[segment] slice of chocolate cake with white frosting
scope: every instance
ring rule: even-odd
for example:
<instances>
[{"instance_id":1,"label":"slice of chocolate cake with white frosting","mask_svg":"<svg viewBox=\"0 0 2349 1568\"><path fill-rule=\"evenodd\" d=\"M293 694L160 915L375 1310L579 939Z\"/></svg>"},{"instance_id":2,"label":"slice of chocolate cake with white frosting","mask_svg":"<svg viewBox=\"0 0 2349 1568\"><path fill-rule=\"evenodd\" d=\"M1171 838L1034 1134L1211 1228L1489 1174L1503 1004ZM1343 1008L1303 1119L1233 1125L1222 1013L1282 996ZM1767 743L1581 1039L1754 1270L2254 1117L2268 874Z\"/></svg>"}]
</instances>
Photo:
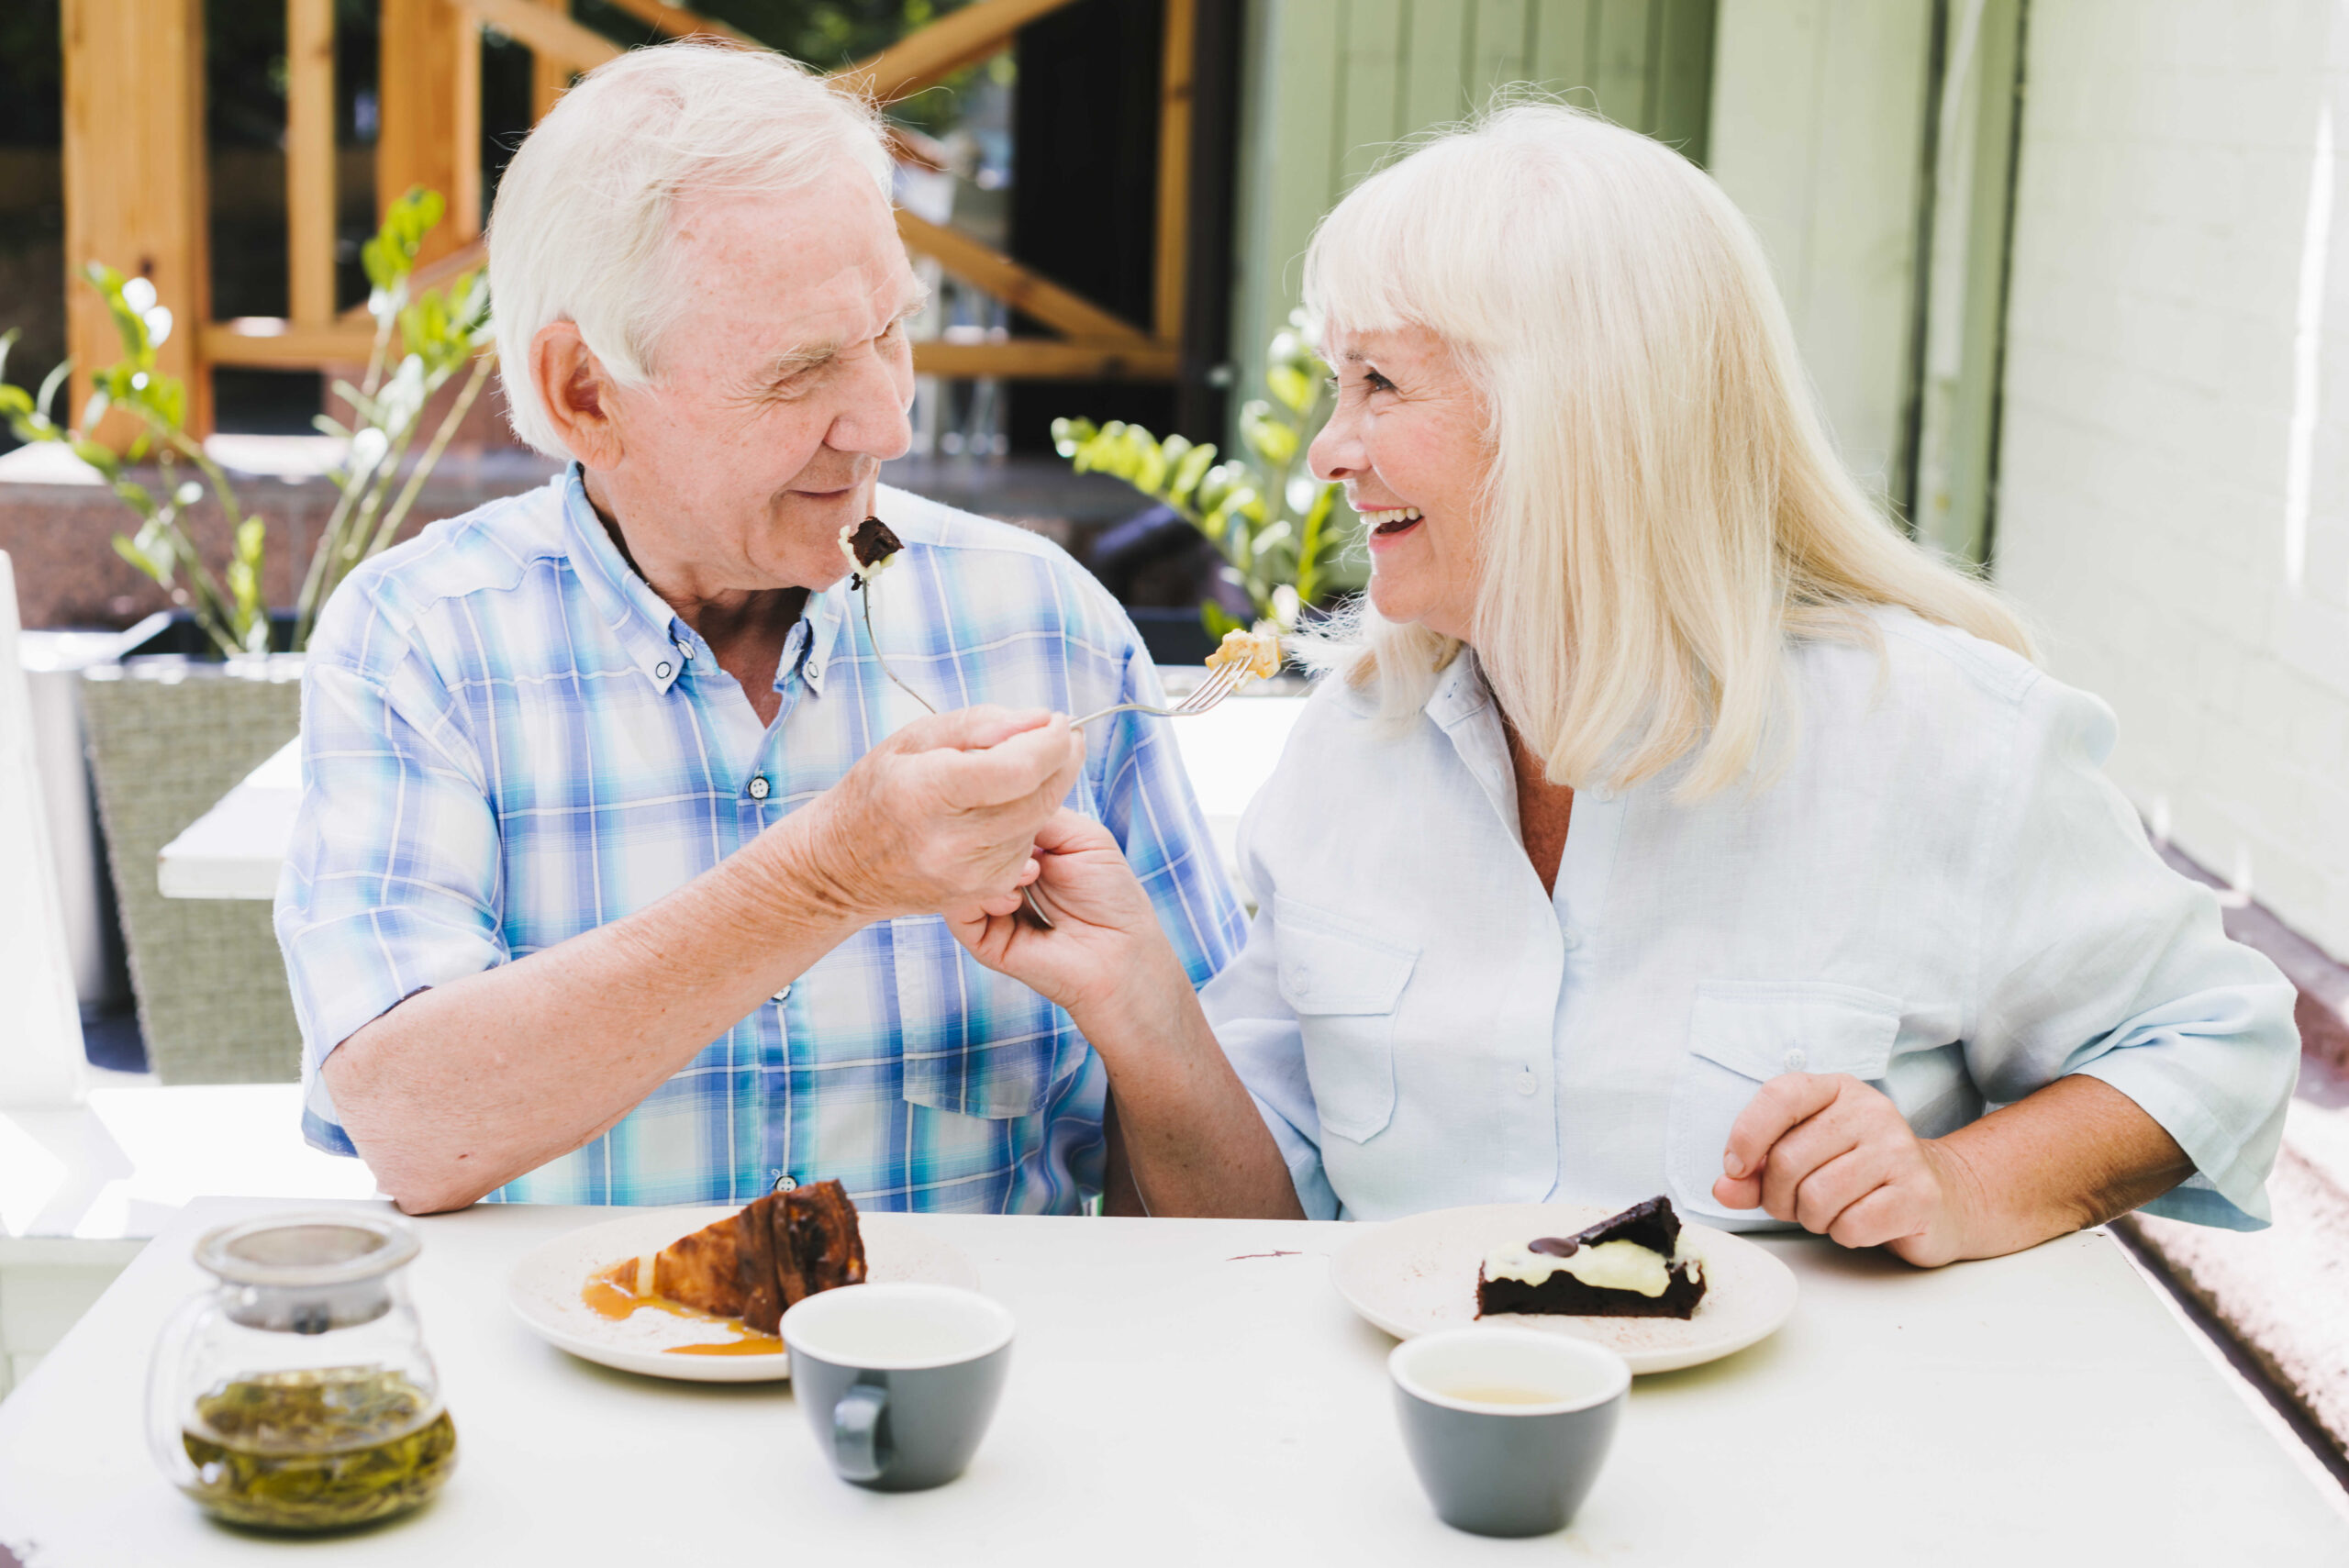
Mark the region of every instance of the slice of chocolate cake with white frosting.
<instances>
[{"instance_id":1,"label":"slice of chocolate cake with white frosting","mask_svg":"<svg viewBox=\"0 0 2349 1568\"><path fill-rule=\"evenodd\" d=\"M1708 1289L1701 1260L1683 1253L1679 1246L1681 1224L1667 1197L1657 1196L1567 1238L1542 1238L1493 1249L1479 1269L1478 1317L1509 1314L1575 1316L1690 1318Z\"/></svg>"}]
</instances>

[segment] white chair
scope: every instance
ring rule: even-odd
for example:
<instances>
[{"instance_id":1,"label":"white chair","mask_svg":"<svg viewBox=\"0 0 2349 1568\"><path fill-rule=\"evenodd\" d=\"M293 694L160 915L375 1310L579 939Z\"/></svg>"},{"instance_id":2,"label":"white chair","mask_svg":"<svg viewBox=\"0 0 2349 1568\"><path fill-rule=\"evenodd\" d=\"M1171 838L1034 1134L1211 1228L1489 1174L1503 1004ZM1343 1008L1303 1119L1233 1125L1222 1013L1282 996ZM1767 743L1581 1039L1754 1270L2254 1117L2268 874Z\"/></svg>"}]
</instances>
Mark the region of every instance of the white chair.
<instances>
[{"instance_id":1,"label":"white chair","mask_svg":"<svg viewBox=\"0 0 2349 1568\"><path fill-rule=\"evenodd\" d=\"M0 551L0 1106L62 1106L80 1102L84 1085L84 1052L69 944L33 747L33 723L28 686L20 660L17 604L9 557Z\"/></svg>"}]
</instances>

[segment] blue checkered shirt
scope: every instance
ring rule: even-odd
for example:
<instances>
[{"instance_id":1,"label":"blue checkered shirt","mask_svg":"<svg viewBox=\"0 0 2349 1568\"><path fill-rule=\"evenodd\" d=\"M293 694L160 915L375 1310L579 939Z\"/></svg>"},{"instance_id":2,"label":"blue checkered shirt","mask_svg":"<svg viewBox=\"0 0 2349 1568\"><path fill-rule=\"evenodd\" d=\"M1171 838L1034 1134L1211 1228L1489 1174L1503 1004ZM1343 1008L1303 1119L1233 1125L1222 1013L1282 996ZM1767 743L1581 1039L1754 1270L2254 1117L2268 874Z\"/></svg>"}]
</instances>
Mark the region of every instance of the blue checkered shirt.
<instances>
[{"instance_id":1,"label":"blue checkered shirt","mask_svg":"<svg viewBox=\"0 0 2349 1568\"><path fill-rule=\"evenodd\" d=\"M586 501L576 470L545 487L435 526L354 573L325 609L307 656L303 712L304 794L274 913L304 1041L305 1135L320 1149L354 1153L317 1070L339 1043L409 995L544 950L652 904L839 781L860 755L921 711L883 674L846 582L809 597L775 673L779 716L765 728L703 640L628 567ZM859 1205L887 1209L1073 1213L1101 1184L1105 1069L1063 1011L968 958L936 916L895 918L860 930L697 1055L600 1138L499 1189L501 1201L654 1204L748 1202L783 1176L841 1179ZM884 487L876 505L907 550L873 584L873 616L892 668L942 709L984 703L1076 712L1157 695L1155 671L1115 601L1058 548L1032 535ZM1128 714L1093 728L1086 766L1070 803L1116 835L1196 984L1220 970L1245 936L1223 869L1163 722ZM551 1018L543 1043L560 1050L562 1019Z\"/></svg>"}]
</instances>

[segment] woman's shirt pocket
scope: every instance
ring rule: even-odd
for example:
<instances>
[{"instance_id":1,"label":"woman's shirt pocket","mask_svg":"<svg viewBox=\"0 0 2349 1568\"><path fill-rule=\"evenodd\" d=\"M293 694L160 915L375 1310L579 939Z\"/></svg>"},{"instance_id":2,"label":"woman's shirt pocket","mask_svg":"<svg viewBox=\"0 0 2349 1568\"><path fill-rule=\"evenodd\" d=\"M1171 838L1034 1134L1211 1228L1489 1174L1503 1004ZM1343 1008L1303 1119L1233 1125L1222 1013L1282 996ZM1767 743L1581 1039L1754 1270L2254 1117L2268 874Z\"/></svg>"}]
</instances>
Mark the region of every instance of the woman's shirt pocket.
<instances>
[{"instance_id":1,"label":"woman's shirt pocket","mask_svg":"<svg viewBox=\"0 0 2349 1568\"><path fill-rule=\"evenodd\" d=\"M1274 903L1280 995L1297 1019L1306 1070L1321 1130L1354 1143L1365 1142L1384 1130L1393 1118L1396 1095L1394 1053L1396 1014L1419 957L1418 950L1379 939L1327 912L1276 895Z\"/></svg>"},{"instance_id":2,"label":"woman's shirt pocket","mask_svg":"<svg viewBox=\"0 0 2349 1568\"><path fill-rule=\"evenodd\" d=\"M1845 1074L1882 1087L1899 1031L1904 1004L1898 998L1857 987L1824 982L1709 981L1696 986L1687 1048L1673 1091L1666 1142L1666 1166L1674 1200L1680 1208L1710 1218L1769 1222L1765 1211L1725 1209L1712 1195L1712 1185L1723 1173L1724 1149L1732 1124L1765 1082L1787 1073Z\"/></svg>"}]
</instances>

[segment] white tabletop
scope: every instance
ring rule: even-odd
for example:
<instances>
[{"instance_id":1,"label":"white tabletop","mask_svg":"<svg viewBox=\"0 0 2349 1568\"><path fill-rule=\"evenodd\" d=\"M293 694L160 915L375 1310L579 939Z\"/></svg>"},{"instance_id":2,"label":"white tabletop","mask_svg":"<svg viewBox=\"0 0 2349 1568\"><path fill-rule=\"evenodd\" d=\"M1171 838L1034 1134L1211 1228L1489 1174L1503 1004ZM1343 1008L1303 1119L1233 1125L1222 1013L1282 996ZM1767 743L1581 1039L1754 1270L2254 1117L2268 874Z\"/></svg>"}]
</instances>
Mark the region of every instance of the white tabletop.
<instances>
[{"instance_id":1,"label":"white tabletop","mask_svg":"<svg viewBox=\"0 0 2349 1568\"><path fill-rule=\"evenodd\" d=\"M967 1476L931 1494L874 1496L832 1478L786 1388L658 1383L580 1363L536 1340L506 1307L505 1275L528 1248L606 1210L485 1207L425 1221L413 1288L460 1432L460 1466L441 1499L411 1519L332 1545L336 1563L573 1564L607 1560L962 1564L1411 1563L1537 1559L1632 1564L2256 1564L2275 1568L2349 1562L2349 1524L2281 1451L2101 1231L2016 1257L1927 1273L1806 1239L1767 1240L1801 1277L1798 1313L1773 1340L1711 1366L1639 1381L1608 1469L1570 1531L1535 1542L1489 1542L1448 1531L1428 1511L1399 1444L1382 1363L1391 1341L1351 1315L1327 1284L1325 1256L1348 1229L1340 1224L940 1217L924 1221L966 1252L1020 1323L1011 1382L994 1429ZM153 1471L140 1435L145 1357L165 1316L201 1282L188 1250L204 1229L280 1203L206 1198L174 1221L0 1410L0 1544L39 1543L41 1568L245 1562L284 1547L210 1526Z\"/></svg>"},{"instance_id":2,"label":"white tabletop","mask_svg":"<svg viewBox=\"0 0 2349 1568\"><path fill-rule=\"evenodd\" d=\"M159 889L166 897L272 899L291 840L300 791L298 740L270 758L159 852ZM1240 815L1270 773L1306 699L1296 695L1252 695L1173 726L1186 767L1228 869L1233 865L1232 844Z\"/></svg>"}]
</instances>

